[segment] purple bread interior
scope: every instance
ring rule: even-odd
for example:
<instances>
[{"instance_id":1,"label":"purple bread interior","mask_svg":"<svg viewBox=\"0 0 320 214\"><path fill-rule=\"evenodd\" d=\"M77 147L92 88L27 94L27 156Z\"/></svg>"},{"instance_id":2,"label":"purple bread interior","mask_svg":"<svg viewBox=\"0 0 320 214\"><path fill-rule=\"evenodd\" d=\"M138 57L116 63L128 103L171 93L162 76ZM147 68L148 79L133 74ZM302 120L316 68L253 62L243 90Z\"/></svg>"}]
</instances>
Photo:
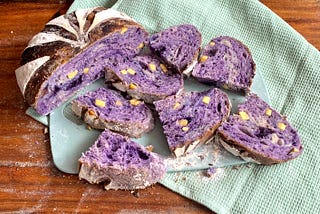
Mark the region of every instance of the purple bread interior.
<instances>
[{"instance_id":1,"label":"purple bread interior","mask_svg":"<svg viewBox=\"0 0 320 214\"><path fill-rule=\"evenodd\" d=\"M80 170L79 175L80 179L84 179L92 183L98 183L105 182L105 189L123 189L125 190L140 189L144 188L153 184L160 180L165 173L166 169L162 158L158 155L149 151L141 145L138 144L130 140L129 138L113 132L105 130L98 138L94 144L83 154L79 160L80 166Z\"/></svg>"},{"instance_id":2,"label":"purple bread interior","mask_svg":"<svg viewBox=\"0 0 320 214\"><path fill-rule=\"evenodd\" d=\"M149 43L151 51L158 56L168 64L178 71L183 72L197 57L199 53L201 45L201 34L196 27L190 24L184 24L182 25L174 26L155 34L150 37Z\"/></svg>"},{"instance_id":3,"label":"purple bread interior","mask_svg":"<svg viewBox=\"0 0 320 214\"><path fill-rule=\"evenodd\" d=\"M179 95L169 97L161 101L154 102L156 110L158 113L163 127L164 133L166 136L169 148L173 153L177 157L189 152L198 144L203 143L212 138L213 134L222 121L225 121L230 112L230 103L226 94L217 88L206 91L200 92L185 92Z\"/></svg>"},{"instance_id":4,"label":"purple bread interior","mask_svg":"<svg viewBox=\"0 0 320 214\"><path fill-rule=\"evenodd\" d=\"M217 38L212 39L206 47L203 50L199 59L199 61L196 65L192 73L193 76L200 81L206 83L210 83L220 87L227 89L249 93L252 82L255 75L255 64L248 48L243 44L239 41L231 37L226 36L222 36Z\"/></svg>"},{"instance_id":5,"label":"purple bread interior","mask_svg":"<svg viewBox=\"0 0 320 214\"><path fill-rule=\"evenodd\" d=\"M153 56L145 55L137 56L131 59L124 57L120 55L114 55L108 58L109 64L107 67L106 76L106 81L112 83L114 87L122 91L126 91L130 95L135 98L142 99L147 103L151 103L156 100L162 99L168 96L178 93L183 87L183 79L181 74L174 73L167 69L165 65L163 64ZM134 74L129 72L130 69L134 71ZM134 88L130 87L134 84Z\"/></svg>"},{"instance_id":6,"label":"purple bread interior","mask_svg":"<svg viewBox=\"0 0 320 214\"><path fill-rule=\"evenodd\" d=\"M87 93L75 99L72 103L72 108L77 115L82 117L86 122L94 128L103 129L107 128L111 130L119 132L127 135L131 137L139 137L143 134L153 129L154 125L154 122L151 110L147 107L144 103L137 100L126 100L120 93L110 89L102 88ZM105 106L99 106L96 104L96 100L104 102ZM133 104L129 102L134 101Z\"/></svg>"},{"instance_id":7,"label":"purple bread interior","mask_svg":"<svg viewBox=\"0 0 320 214\"><path fill-rule=\"evenodd\" d=\"M294 158L300 155L303 149L302 147L300 138L297 132L288 122L285 117L281 115L273 109L265 102L255 94L250 94L244 103L238 106L239 114L230 116L227 122L224 122L218 130L218 136L226 143L239 150L240 153L245 152L250 157L260 163L265 164L271 164L283 162Z\"/></svg>"},{"instance_id":8,"label":"purple bread interior","mask_svg":"<svg viewBox=\"0 0 320 214\"><path fill-rule=\"evenodd\" d=\"M104 76L104 68L107 62L106 60L110 55L119 54L131 57L137 54L140 50L139 45L147 40L147 34L143 29L136 27L131 27L123 34L116 32L94 43L81 52L67 63L61 65L42 87L41 90L47 92L43 96L39 97L37 104L36 109L39 114L46 115L53 109L73 95L77 91L81 88ZM76 71L76 75L70 77L70 71Z\"/></svg>"}]
</instances>

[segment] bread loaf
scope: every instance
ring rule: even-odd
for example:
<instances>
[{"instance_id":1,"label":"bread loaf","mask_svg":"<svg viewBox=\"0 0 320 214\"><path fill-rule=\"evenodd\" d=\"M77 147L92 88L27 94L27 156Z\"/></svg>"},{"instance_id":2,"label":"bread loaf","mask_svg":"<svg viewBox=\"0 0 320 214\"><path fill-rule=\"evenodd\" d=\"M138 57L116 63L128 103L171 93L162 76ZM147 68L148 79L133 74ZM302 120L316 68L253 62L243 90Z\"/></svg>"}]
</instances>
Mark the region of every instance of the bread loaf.
<instances>
[{"instance_id":1,"label":"bread loaf","mask_svg":"<svg viewBox=\"0 0 320 214\"><path fill-rule=\"evenodd\" d=\"M102 88L95 90L78 97L72 101L72 110L88 124L93 128L100 129L109 129L131 137L139 138L143 134L152 130L154 126L154 122L151 110L141 101L135 99L127 100L119 93L113 90Z\"/></svg>"},{"instance_id":2,"label":"bread loaf","mask_svg":"<svg viewBox=\"0 0 320 214\"><path fill-rule=\"evenodd\" d=\"M246 101L238 106L239 113L229 117L228 121L225 122L219 127L217 132L218 140L226 149L235 155L239 156L246 160L268 165L287 161L299 156L303 150L300 138L297 132L289 123L284 116L281 115L255 94L251 94L247 97Z\"/></svg>"},{"instance_id":3,"label":"bread loaf","mask_svg":"<svg viewBox=\"0 0 320 214\"><path fill-rule=\"evenodd\" d=\"M106 67L106 82L110 83L119 90L126 92L131 96L137 99L141 99L148 103L158 100L163 99L168 96L178 93L183 89L183 79L181 74L175 73L170 70L156 58L150 55L140 55L133 58L124 57L120 55L113 55L108 58L110 65Z\"/></svg>"},{"instance_id":4,"label":"bread loaf","mask_svg":"<svg viewBox=\"0 0 320 214\"><path fill-rule=\"evenodd\" d=\"M189 75L197 61L197 58L200 50L201 44L202 39L201 34L196 27L190 24L184 24L180 25L174 26L152 35L150 37L149 43L151 51L163 60L167 64L175 70L179 72L184 74Z\"/></svg>"},{"instance_id":5,"label":"bread loaf","mask_svg":"<svg viewBox=\"0 0 320 214\"><path fill-rule=\"evenodd\" d=\"M208 45L206 45L201 54L198 62L191 74L198 80L202 82L212 84L222 88L248 93L250 92L250 88L255 74L255 64L248 48L244 44L237 40L231 37L225 36L220 36L222 37L215 38L210 41Z\"/></svg>"},{"instance_id":6,"label":"bread loaf","mask_svg":"<svg viewBox=\"0 0 320 214\"><path fill-rule=\"evenodd\" d=\"M221 123L226 119L230 112L230 103L227 94L218 89L213 89L203 92L184 92L179 95L171 96L163 100L154 102L157 111L166 137L169 148L176 157L181 156L193 150L197 145L205 142L212 138L215 131Z\"/></svg>"},{"instance_id":7,"label":"bread loaf","mask_svg":"<svg viewBox=\"0 0 320 214\"><path fill-rule=\"evenodd\" d=\"M79 160L80 166L79 178L84 179L91 183L104 183L106 189L119 189L126 190L143 189L159 181L165 173L166 170L163 159L158 155L149 151L145 148L126 137L108 130L105 130L91 147L83 154Z\"/></svg>"},{"instance_id":8,"label":"bread loaf","mask_svg":"<svg viewBox=\"0 0 320 214\"><path fill-rule=\"evenodd\" d=\"M119 54L130 57L136 55L147 40L148 34L142 26L126 15L115 10L98 7L99 8L80 9L68 14L60 16L48 22L43 30L32 38L22 55L21 66L15 71L19 87L27 103L35 108L38 113L42 115L46 115L73 95L79 89L104 75L105 59L108 55Z\"/></svg>"}]
</instances>

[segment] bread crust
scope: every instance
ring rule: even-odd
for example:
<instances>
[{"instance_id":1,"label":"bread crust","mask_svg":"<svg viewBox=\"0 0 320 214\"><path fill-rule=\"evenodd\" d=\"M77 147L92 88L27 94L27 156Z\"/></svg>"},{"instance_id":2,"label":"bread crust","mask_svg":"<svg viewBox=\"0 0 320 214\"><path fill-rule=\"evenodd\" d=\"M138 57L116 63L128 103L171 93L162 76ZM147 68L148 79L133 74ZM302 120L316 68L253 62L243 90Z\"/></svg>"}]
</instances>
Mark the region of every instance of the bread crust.
<instances>
[{"instance_id":1,"label":"bread crust","mask_svg":"<svg viewBox=\"0 0 320 214\"><path fill-rule=\"evenodd\" d=\"M46 83L59 67L85 51L89 47L95 44L95 42L109 36L114 33L120 31L124 27L128 28L133 27L144 28L129 17L122 13L109 9L107 10L101 7L96 8L82 9L56 18L48 22L44 29L30 40L29 44L22 54L21 65L25 65L45 56L49 56L51 58L32 72L32 75L29 80L24 74L31 73L29 70L34 69L27 66L16 70L16 74L18 83L25 99L28 104L36 108L38 99L46 93Z\"/></svg>"},{"instance_id":2,"label":"bread crust","mask_svg":"<svg viewBox=\"0 0 320 214\"><path fill-rule=\"evenodd\" d=\"M237 155L241 157L243 156L248 157L253 159L257 162L264 165L271 165L285 162L293 159L297 157L294 157L283 160L276 159L269 157L268 157L261 153L259 153L249 148L242 145L236 140L233 138L228 137L223 131L219 131L216 136L222 140L231 147L232 147L239 151L239 155ZM221 145L225 147L222 143ZM302 147L301 150L303 150Z\"/></svg>"}]
</instances>

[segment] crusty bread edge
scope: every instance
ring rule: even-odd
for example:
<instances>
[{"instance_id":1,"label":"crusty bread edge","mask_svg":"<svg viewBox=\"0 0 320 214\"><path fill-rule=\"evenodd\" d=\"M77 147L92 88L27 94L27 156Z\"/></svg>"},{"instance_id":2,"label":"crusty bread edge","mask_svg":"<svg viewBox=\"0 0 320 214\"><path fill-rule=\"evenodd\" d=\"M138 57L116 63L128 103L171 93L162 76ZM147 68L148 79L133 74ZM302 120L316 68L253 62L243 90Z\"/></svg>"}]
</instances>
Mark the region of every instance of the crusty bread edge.
<instances>
[{"instance_id":1,"label":"crusty bread edge","mask_svg":"<svg viewBox=\"0 0 320 214\"><path fill-rule=\"evenodd\" d=\"M215 132L221 124L222 123L225 121L226 121L230 114L231 108L231 103L228 97L227 98L227 112L221 120L221 121L210 128L193 141L188 141L183 143L181 147L176 147L171 149L171 150L173 154L176 158L184 155L188 153L194 149L196 147L201 144L207 143L213 139Z\"/></svg>"},{"instance_id":2,"label":"crusty bread edge","mask_svg":"<svg viewBox=\"0 0 320 214\"><path fill-rule=\"evenodd\" d=\"M91 127L93 128L102 130L107 129L115 131L130 137L137 138L139 138L144 134L153 130L154 126L154 119L151 110L148 109L148 118L151 120L146 121L142 121L145 122L139 125L135 123L129 122L124 123L120 123L116 121L111 121L105 120L100 117L96 114L92 115L89 114L90 109L80 104L76 101L74 100L72 103L71 108L75 114ZM144 123L148 124L148 128L143 130L138 128L143 127ZM134 131L132 128L133 126L135 129Z\"/></svg>"},{"instance_id":3,"label":"crusty bread edge","mask_svg":"<svg viewBox=\"0 0 320 214\"><path fill-rule=\"evenodd\" d=\"M251 158L256 161L255 162L265 165L271 165L286 162L293 159L297 158L300 155L294 157L283 160L276 159L268 157L249 148L244 146L241 144L236 140L227 136L223 131L219 130L217 133L217 135L219 142L220 140L222 141L229 146L239 151L239 156L243 158L242 156ZM220 143L224 148L226 147L224 145ZM245 153L244 155L241 153ZM226 148L227 150L229 149L227 148Z\"/></svg>"}]
</instances>

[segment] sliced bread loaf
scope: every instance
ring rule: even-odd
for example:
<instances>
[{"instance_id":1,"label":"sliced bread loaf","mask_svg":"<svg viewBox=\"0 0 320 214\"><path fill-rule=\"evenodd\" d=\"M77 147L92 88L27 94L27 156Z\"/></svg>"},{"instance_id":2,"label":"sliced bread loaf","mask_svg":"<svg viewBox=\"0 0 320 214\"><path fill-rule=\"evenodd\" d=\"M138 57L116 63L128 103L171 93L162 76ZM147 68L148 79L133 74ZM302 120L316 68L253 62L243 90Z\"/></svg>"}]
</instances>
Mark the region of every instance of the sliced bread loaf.
<instances>
[{"instance_id":1,"label":"sliced bread loaf","mask_svg":"<svg viewBox=\"0 0 320 214\"><path fill-rule=\"evenodd\" d=\"M198 55L200 50L202 38L201 39L201 34L196 27L190 24L184 24L182 25L174 26L164 30L158 33L154 34L150 37L149 44L151 51L161 58L165 62L177 71L188 75L192 70L197 60Z\"/></svg>"},{"instance_id":2,"label":"sliced bread loaf","mask_svg":"<svg viewBox=\"0 0 320 214\"><path fill-rule=\"evenodd\" d=\"M109 129L126 135L130 137L138 138L143 134L152 130L154 126L154 122L151 110L141 101L135 99L127 100L119 93L110 89L101 88L87 93L79 97L72 101L72 110L88 124L92 127L98 129Z\"/></svg>"},{"instance_id":3,"label":"sliced bread loaf","mask_svg":"<svg viewBox=\"0 0 320 214\"><path fill-rule=\"evenodd\" d=\"M149 151L142 146L130 140L129 138L105 129L88 151L82 154L79 160L80 166L79 178L84 179L91 183L100 183L104 182L105 189L120 189L127 190L142 189L159 181L165 173L166 170L163 159L158 155Z\"/></svg>"},{"instance_id":4,"label":"sliced bread loaf","mask_svg":"<svg viewBox=\"0 0 320 214\"><path fill-rule=\"evenodd\" d=\"M203 50L200 57L198 62L193 70L192 75L198 80L205 83L210 83L222 88L249 93L252 82L255 75L255 64L248 48L243 44L239 41L231 37L226 36L222 36L217 38L212 39L206 47Z\"/></svg>"},{"instance_id":5,"label":"sliced bread loaf","mask_svg":"<svg viewBox=\"0 0 320 214\"><path fill-rule=\"evenodd\" d=\"M119 55L114 55L107 58L110 63L106 71L106 81L112 83L113 86L119 90L128 92L128 94L137 99L143 99L147 103L151 103L156 100L164 99L166 97L177 93L183 89L183 79L181 74L171 72L167 67L154 57L145 55L138 56L134 58L130 58Z\"/></svg>"},{"instance_id":6,"label":"sliced bread loaf","mask_svg":"<svg viewBox=\"0 0 320 214\"><path fill-rule=\"evenodd\" d=\"M235 155L240 156L244 159L268 165L287 161L300 155L303 149L297 132L289 123L284 116L281 115L255 94L250 94L244 103L238 106L239 113L232 116L218 128L217 135L219 141L224 147Z\"/></svg>"},{"instance_id":7,"label":"sliced bread loaf","mask_svg":"<svg viewBox=\"0 0 320 214\"><path fill-rule=\"evenodd\" d=\"M197 145L205 142L212 138L215 131L223 120L225 121L230 112L230 103L226 94L217 88L202 92L185 92L179 95L169 97L163 100L154 102L156 110L159 114L160 120L162 124L164 132L166 136L169 148L176 157L178 157L193 150Z\"/></svg>"},{"instance_id":8,"label":"sliced bread loaf","mask_svg":"<svg viewBox=\"0 0 320 214\"><path fill-rule=\"evenodd\" d=\"M46 115L69 98L82 87L91 83L104 75L103 69L106 62L105 57L116 53L128 56L134 56L139 52L148 38L148 34L142 26L126 15L117 11L110 9L100 8L80 9L68 14L60 16L48 22L43 30L32 38L22 55L21 66L15 71L18 84L23 95L28 104L34 107L37 112L42 115Z\"/></svg>"}]
</instances>

